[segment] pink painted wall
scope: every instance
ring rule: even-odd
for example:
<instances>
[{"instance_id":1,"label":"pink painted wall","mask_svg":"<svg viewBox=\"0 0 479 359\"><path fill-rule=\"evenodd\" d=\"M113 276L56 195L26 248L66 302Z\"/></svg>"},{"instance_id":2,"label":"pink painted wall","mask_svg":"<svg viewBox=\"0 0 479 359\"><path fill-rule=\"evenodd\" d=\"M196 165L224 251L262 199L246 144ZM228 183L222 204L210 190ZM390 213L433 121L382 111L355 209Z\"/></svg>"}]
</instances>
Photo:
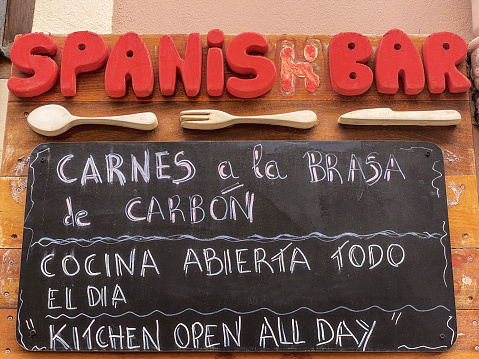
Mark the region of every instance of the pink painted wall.
<instances>
[{"instance_id":1,"label":"pink painted wall","mask_svg":"<svg viewBox=\"0 0 479 359\"><path fill-rule=\"evenodd\" d=\"M294 1L272 0L147 0L114 0L112 31L116 33L124 33L128 31L134 31L141 34L156 33L187 33L194 32L205 33L214 28L218 28L229 34L235 34L245 31L254 31L264 34L334 34L347 31L380 35L396 27L410 34L428 34L439 31L450 31L458 34L468 41L473 39L471 7L471 0L298 0Z\"/></svg>"}]
</instances>

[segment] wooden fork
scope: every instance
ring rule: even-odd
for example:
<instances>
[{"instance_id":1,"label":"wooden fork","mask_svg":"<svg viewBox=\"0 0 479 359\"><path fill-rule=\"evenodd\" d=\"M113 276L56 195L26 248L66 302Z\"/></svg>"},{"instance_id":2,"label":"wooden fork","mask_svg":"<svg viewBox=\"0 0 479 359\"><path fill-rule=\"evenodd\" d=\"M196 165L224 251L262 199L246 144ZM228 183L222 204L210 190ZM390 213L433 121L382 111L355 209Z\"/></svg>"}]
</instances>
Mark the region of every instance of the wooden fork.
<instances>
[{"instance_id":1,"label":"wooden fork","mask_svg":"<svg viewBox=\"0 0 479 359\"><path fill-rule=\"evenodd\" d=\"M217 110L189 110L187 111L182 111L180 115L180 123L181 127L189 129L212 130L218 129L237 124L259 124L276 125L304 129L313 127L317 122L317 116L313 111L307 110L293 112L281 114L252 116L234 116L225 112Z\"/></svg>"}]
</instances>

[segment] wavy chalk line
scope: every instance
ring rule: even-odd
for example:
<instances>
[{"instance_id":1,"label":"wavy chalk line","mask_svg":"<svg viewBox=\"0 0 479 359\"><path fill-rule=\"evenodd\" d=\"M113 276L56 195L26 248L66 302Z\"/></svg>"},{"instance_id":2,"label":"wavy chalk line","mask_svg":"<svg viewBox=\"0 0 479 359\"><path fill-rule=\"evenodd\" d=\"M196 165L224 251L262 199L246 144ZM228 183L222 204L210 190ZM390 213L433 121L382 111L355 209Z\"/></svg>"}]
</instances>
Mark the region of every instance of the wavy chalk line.
<instances>
[{"instance_id":1,"label":"wavy chalk line","mask_svg":"<svg viewBox=\"0 0 479 359\"><path fill-rule=\"evenodd\" d=\"M445 260L445 267L443 273L443 279L445 286L446 288L447 286L446 277L446 273L448 265L447 254L447 249L444 243L443 244L443 240L447 235L447 233L445 229L446 223L447 222L443 221L443 230L444 234L441 236L440 241L440 242L443 247L443 252Z\"/></svg>"},{"instance_id":2,"label":"wavy chalk line","mask_svg":"<svg viewBox=\"0 0 479 359\"><path fill-rule=\"evenodd\" d=\"M431 152L433 152L433 149L425 147L420 147L414 146L416 147L412 147L405 149L407 148L400 148L400 150L409 151L411 151L415 149L423 149L427 150Z\"/></svg>"},{"instance_id":3,"label":"wavy chalk line","mask_svg":"<svg viewBox=\"0 0 479 359\"><path fill-rule=\"evenodd\" d=\"M138 235L135 236L123 235L117 238L97 236L90 239L80 238L75 238L57 239L46 237L40 239L31 246L37 244L43 247L53 244L60 245L65 245L73 243L83 247L88 247L96 243L113 244L131 240L139 242L158 241L167 241L192 240L207 242L222 240L234 242L246 242L250 241L264 243L279 241L302 241L310 239L316 239L325 242L332 242L345 237L366 240L379 236L383 236L396 239L411 236L421 239L441 239L441 233L417 232L412 232L400 233L390 230L384 230L379 232L368 234L360 234L349 232L344 233L334 236L330 236L317 232L313 232L307 235L301 236L297 236L289 234L282 234L272 237L265 237L257 234L243 238L237 238L224 235L208 238L198 238L192 235L184 234L165 236L150 236L146 237Z\"/></svg>"},{"instance_id":4,"label":"wavy chalk line","mask_svg":"<svg viewBox=\"0 0 479 359\"><path fill-rule=\"evenodd\" d=\"M452 346L454 342L455 334L456 334L453 328L450 327L449 322L454 318L451 316L450 315L447 321L446 325L452 332L451 342L451 346Z\"/></svg>"},{"instance_id":5,"label":"wavy chalk line","mask_svg":"<svg viewBox=\"0 0 479 359\"><path fill-rule=\"evenodd\" d=\"M434 178L431 182L432 187L436 189L436 194L438 198L440 198L439 189L438 187L434 185L434 181L442 177L443 176L441 172L435 169L434 167L436 164L436 163L440 162L439 160L433 163L432 170L439 174L438 176Z\"/></svg>"},{"instance_id":6,"label":"wavy chalk line","mask_svg":"<svg viewBox=\"0 0 479 359\"><path fill-rule=\"evenodd\" d=\"M34 235L34 233L33 229L25 226L25 224L35 204L32 198L33 198L33 190L36 178L35 177L35 169L33 165L38 159L40 155L44 152L50 152L50 148L47 148L37 153L36 157L34 160L30 162L29 167L31 168L32 174L32 182L30 188L30 196L31 206L27 213L26 214L24 220L24 233L26 232L25 230L31 230L30 244L28 248L27 255L27 261L29 256L30 250L33 244L32 243ZM24 238L26 235L24 234Z\"/></svg>"},{"instance_id":7,"label":"wavy chalk line","mask_svg":"<svg viewBox=\"0 0 479 359\"><path fill-rule=\"evenodd\" d=\"M447 346L443 345L444 346L431 347L424 345L422 345L414 347L410 347L406 345L400 345L398 348L398 349L405 348L409 350L416 350L422 348L431 349L429 350L434 350L443 348L447 348Z\"/></svg>"},{"instance_id":8,"label":"wavy chalk line","mask_svg":"<svg viewBox=\"0 0 479 359\"><path fill-rule=\"evenodd\" d=\"M62 317L70 319L76 319L81 316L87 317L91 319L95 319L103 316L107 316L113 318L117 318L122 317L128 314L131 314L139 318L144 318L156 313L169 317L180 315L186 312L191 311L204 316L212 315L227 311L240 315L252 314L264 310L268 311L273 314L278 316L289 315L293 314L301 310L307 310L315 314L326 314L342 309L357 313L364 312L375 308L388 313L404 310L406 308L410 308L418 312L427 312L439 309L443 309L449 312L451 310L441 304L437 306L429 309L418 309L412 305L409 304L397 309L388 310L376 305L371 306L367 308L357 310L342 306L326 311L316 311L307 307L301 307L289 312L277 312L269 308L265 307L243 312L234 310L229 308L224 308L211 312L201 312L191 308L187 308L177 313L166 313L159 310L155 310L147 314L141 315L131 311L116 315L105 313L98 314L97 316L90 316L84 313L81 313L75 316L69 316L65 314L61 314L57 316L47 315L44 317L56 320Z\"/></svg>"}]
</instances>

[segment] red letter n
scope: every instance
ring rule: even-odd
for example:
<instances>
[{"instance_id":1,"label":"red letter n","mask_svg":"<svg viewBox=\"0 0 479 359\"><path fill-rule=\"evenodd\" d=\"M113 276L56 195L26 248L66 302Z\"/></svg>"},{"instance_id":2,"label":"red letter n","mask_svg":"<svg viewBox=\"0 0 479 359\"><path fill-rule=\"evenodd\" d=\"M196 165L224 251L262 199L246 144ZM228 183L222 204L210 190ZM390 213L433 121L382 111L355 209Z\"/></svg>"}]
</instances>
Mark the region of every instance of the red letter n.
<instances>
[{"instance_id":1,"label":"red letter n","mask_svg":"<svg viewBox=\"0 0 479 359\"><path fill-rule=\"evenodd\" d=\"M424 62L428 84L428 88L431 93L442 93L445 89L446 83L450 93L458 93L467 91L471 84L467 77L466 77L455 67L465 58L467 51L467 44L461 37L455 34L446 32L441 32L430 35L424 42L423 49Z\"/></svg>"},{"instance_id":2,"label":"red letter n","mask_svg":"<svg viewBox=\"0 0 479 359\"><path fill-rule=\"evenodd\" d=\"M163 95L170 96L174 94L176 86L177 70L181 75L186 95L190 97L198 95L201 86L202 53L201 40L198 33L193 33L188 36L184 61L180 56L171 37L167 35L163 35L160 39L158 52L159 70L159 77L160 89Z\"/></svg>"}]
</instances>

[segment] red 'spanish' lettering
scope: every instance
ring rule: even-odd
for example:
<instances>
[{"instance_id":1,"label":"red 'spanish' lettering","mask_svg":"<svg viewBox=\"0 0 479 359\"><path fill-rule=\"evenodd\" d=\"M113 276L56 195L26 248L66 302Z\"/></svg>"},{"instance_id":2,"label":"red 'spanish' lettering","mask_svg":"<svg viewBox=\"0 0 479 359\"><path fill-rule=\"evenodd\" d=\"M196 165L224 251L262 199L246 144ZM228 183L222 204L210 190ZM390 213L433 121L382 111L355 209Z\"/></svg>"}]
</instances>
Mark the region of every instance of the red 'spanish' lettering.
<instances>
[{"instance_id":1,"label":"red 'spanish' lettering","mask_svg":"<svg viewBox=\"0 0 479 359\"><path fill-rule=\"evenodd\" d=\"M207 91L209 96L217 97L222 95L224 90L224 69L223 52L222 48L224 45L224 35L222 31L217 29L215 29L208 32L207 39L208 46L207 65Z\"/></svg>"},{"instance_id":2,"label":"red 'spanish' lettering","mask_svg":"<svg viewBox=\"0 0 479 359\"><path fill-rule=\"evenodd\" d=\"M164 35L160 38L158 54L159 68L159 76L160 88L163 95L170 96L174 94L176 85L177 70L181 75L185 91L187 96L192 97L198 95L201 87L202 53L201 40L198 33L193 33L189 35L186 47L185 56L184 60L180 57L173 41L170 36Z\"/></svg>"},{"instance_id":3,"label":"red 'spanish' lettering","mask_svg":"<svg viewBox=\"0 0 479 359\"><path fill-rule=\"evenodd\" d=\"M293 87L295 77L299 77L304 78L306 90L313 93L319 86L319 76L315 74L310 62L312 62L316 59L318 52L317 48L314 46L309 44L304 47L304 56L307 62L294 62L295 55L293 47L284 47L281 51L280 56L282 61L281 64L281 75L282 89L287 92L291 91Z\"/></svg>"}]
</instances>

